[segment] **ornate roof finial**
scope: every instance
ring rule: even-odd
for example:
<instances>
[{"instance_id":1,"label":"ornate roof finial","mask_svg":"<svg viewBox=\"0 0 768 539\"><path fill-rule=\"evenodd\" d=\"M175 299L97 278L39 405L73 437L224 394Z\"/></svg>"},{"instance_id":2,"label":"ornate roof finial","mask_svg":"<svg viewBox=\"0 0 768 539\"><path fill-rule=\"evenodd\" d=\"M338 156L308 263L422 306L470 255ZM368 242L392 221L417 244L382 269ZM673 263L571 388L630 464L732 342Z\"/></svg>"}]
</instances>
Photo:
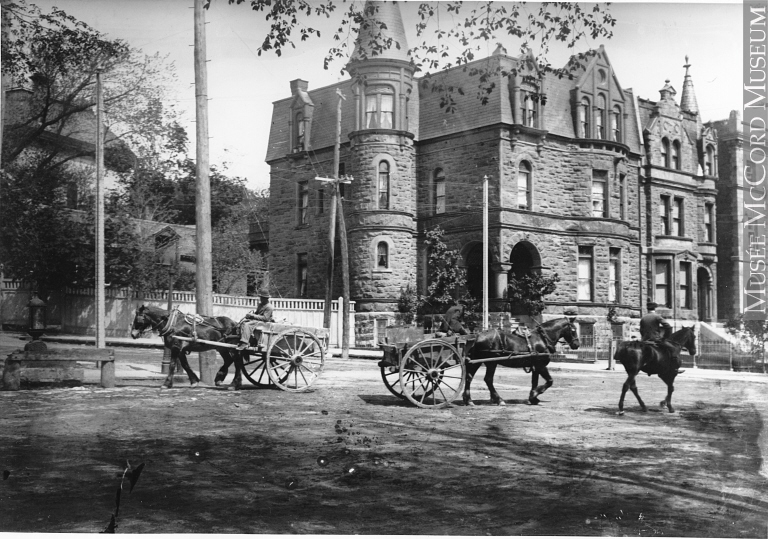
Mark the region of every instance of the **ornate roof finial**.
<instances>
[{"instance_id":1,"label":"ornate roof finial","mask_svg":"<svg viewBox=\"0 0 768 539\"><path fill-rule=\"evenodd\" d=\"M686 63L683 67L686 69L685 73L680 106L682 110L694 113L698 113L698 106L691 77L689 73L689 69L691 66L688 55L685 56Z\"/></svg>"}]
</instances>

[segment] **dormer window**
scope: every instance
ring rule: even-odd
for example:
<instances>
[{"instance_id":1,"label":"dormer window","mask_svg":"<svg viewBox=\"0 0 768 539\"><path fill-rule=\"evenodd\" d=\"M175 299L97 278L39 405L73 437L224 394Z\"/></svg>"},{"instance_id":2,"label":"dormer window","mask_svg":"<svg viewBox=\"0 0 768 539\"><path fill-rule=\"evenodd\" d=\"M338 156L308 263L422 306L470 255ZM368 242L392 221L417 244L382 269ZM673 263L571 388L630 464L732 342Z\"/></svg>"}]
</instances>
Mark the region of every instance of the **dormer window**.
<instances>
[{"instance_id":1,"label":"dormer window","mask_svg":"<svg viewBox=\"0 0 768 539\"><path fill-rule=\"evenodd\" d=\"M680 142L676 140L673 141L671 151L672 149L671 168L676 170L680 170Z\"/></svg>"},{"instance_id":2,"label":"dormer window","mask_svg":"<svg viewBox=\"0 0 768 539\"><path fill-rule=\"evenodd\" d=\"M670 142L666 137L661 140L661 150L662 166L669 168L670 166Z\"/></svg>"},{"instance_id":3,"label":"dormer window","mask_svg":"<svg viewBox=\"0 0 768 539\"><path fill-rule=\"evenodd\" d=\"M305 128L304 115L301 111L295 115L295 137L294 150L295 152L304 151L305 147Z\"/></svg>"},{"instance_id":4,"label":"dormer window","mask_svg":"<svg viewBox=\"0 0 768 539\"><path fill-rule=\"evenodd\" d=\"M538 99L536 99L533 93L525 91L521 91L521 123L527 127L538 128Z\"/></svg>"},{"instance_id":5,"label":"dormer window","mask_svg":"<svg viewBox=\"0 0 768 539\"><path fill-rule=\"evenodd\" d=\"M706 149L705 162L705 168L707 175L714 176L715 174L715 151L713 145L708 145Z\"/></svg>"},{"instance_id":6,"label":"dormer window","mask_svg":"<svg viewBox=\"0 0 768 539\"><path fill-rule=\"evenodd\" d=\"M604 116L606 107L606 103L605 98L601 93L597 98L596 102L595 117L595 137L601 139L605 139L604 120Z\"/></svg>"},{"instance_id":7,"label":"dormer window","mask_svg":"<svg viewBox=\"0 0 768 539\"><path fill-rule=\"evenodd\" d=\"M590 108L589 98L583 97L578 108L579 122L579 135L583 138L590 138L589 112Z\"/></svg>"},{"instance_id":8,"label":"dormer window","mask_svg":"<svg viewBox=\"0 0 768 539\"><path fill-rule=\"evenodd\" d=\"M616 142L622 142L622 127L621 120L622 116L621 109L618 105L614 106L611 115L611 124L612 140Z\"/></svg>"},{"instance_id":9,"label":"dormer window","mask_svg":"<svg viewBox=\"0 0 768 539\"><path fill-rule=\"evenodd\" d=\"M379 89L373 89L365 95L366 113L366 119L365 123L366 129L394 129L394 95L391 90L379 87Z\"/></svg>"}]
</instances>

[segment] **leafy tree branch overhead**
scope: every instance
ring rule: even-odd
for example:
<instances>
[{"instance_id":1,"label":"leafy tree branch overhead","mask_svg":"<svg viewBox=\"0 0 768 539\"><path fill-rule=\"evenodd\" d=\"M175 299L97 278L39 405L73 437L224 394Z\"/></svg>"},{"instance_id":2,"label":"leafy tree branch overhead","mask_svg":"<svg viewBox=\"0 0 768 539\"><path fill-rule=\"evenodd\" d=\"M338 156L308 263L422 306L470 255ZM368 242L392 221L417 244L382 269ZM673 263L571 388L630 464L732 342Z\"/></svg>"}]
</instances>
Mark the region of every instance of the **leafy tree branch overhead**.
<instances>
[{"instance_id":1,"label":"leafy tree branch overhead","mask_svg":"<svg viewBox=\"0 0 768 539\"><path fill-rule=\"evenodd\" d=\"M2 162L10 162L35 145L44 137L65 137L92 141L95 124L87 120L95 104L95 82L97 70L103 74L106 139L113 148L118 140L126 144L135 152L157 143L157 138L176 121L178 114L169 102L169 87L175 79L174 67L159 55L148 56L120 40L113 40L57 8L46 14L36 6L19 0L3 3L2 71L9 79L9 87L26 90L23 99L9 100ZM51 147L48 166L54 167L88 154L89 150L82 148L75 154Z\"/></svg>"},{"instance_id":2,"label":"leafy tree branch overhead","mask_svg":"<svg viewBox=\"0 0 768 539\"><path fill-rule=\"evenodd\" d=\"M296 48L297 44L322 35L315 25L320 18L335 19L337 23L324 64L327 70L335 59L345 62L340 71L344 73L359 35L365 42L357 54L377 56L390 49L407 50L417 70L423 77L422 86L442 94L441 107L450 113L455 110L454 92L465 93L465 88L444 86L439 75L444 70L458 67L469 71L477 80L478 98L486 103L488 95L496 88L495 77L517 74L518 67L506 69L497 63L487 61L479 65L467 65L486 56L499 43L514 43L522 56L531 58L531 65L526 67L526 77L537 78L548 72L563 77L584 66L591 53L578 48L588 40L611 39L616 21L610 13L609 4L585 4L562 2L527 3L523 2L470 2L456 1L419 3L414 30L418 41L411 47L392 38L383 19L377 18L379 2L352 2L293 0L228 0L229 4L249 4L252 10L263 13L270 26L257 53L271 51L280 56L285 48ZM550 52L555 45L574 51L566 66L554 67L549 60Z\"/></svg>"}]
</instances>

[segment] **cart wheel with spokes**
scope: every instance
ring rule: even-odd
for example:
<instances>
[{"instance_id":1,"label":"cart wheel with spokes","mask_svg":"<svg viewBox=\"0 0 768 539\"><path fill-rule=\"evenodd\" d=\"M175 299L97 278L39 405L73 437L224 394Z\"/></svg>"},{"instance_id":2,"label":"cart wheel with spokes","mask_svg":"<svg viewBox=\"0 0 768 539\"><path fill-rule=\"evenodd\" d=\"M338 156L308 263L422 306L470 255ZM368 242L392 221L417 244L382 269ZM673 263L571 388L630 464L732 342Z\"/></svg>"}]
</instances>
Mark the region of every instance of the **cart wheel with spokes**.
<instances>
[{"instance_id":1,"label":"cart wheel with spokes","mask_svg":"<svg viewBox=\"0 0 768 539\"><path fill-rule=\"evenodd\" d=\"M400 375L400 384L404 397L419 407L428 408L435 407L439 408L446 407L459 398L464 382L466 374L466 368L463 358L455 347L448 343L439 339L427 339L412 346L402 358L399 371Z\"/></svg>"},{"instance_id":2,"label":"cart wheel with spokes","mask_svg":"<svg viewBox=\"0 0 768 539\"><path fill-rule=\"evenodd\" d=\"M247 352L242 352L244 370L243 373L248 380L255 386L261 388L272 388L276 387L270 378L267 372L267 363L265 359L264 353L257 353L252 355Z\"/></svg>"},{"instance_id":3,"label":"cart wheel with spokes","mask_svg":"<svg viewBox=\"0 0 768 539\"><path fill-rule=\"evenodd\" d=\"M392 394L401 399L405 399L400 384L400 375L398 366L384 365L380 367L382 379L386 387Z\"/></svg>"},{"instance_id":4,"label":"cart wheel with spokes","mask_svg":"<svg viewBox=\"0 0 768 539\"><path fill-rule=\"evenodd\" d=\"M300 392L308 390L320 375L324 367L325 351L321 343L315 335L300 329L289 329L281 332L272 340L265 357L267 374L274 384L285 391Z\"/></svg>"}]
</instances>

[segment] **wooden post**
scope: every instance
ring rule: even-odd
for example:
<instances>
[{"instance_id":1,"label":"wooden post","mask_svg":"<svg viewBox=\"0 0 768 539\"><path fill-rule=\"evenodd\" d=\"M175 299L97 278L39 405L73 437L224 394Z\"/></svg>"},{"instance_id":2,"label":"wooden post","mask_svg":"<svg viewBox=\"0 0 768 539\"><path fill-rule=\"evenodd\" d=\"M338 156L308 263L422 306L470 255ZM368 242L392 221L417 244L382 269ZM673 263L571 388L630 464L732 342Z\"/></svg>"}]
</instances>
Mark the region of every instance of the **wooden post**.
<instances>
[{"instance_id":1,"label":"wooden post","mask_svg":"<svg viewBox=\"0 0 768 539\"><path fill-rule=\"evenodd\" d=\"M489 235L488 196L488 175L483 176L483 243L482 247L483 265L483 295L482 299L483 307L482 329L486 331L489 327L489 306L488 279L489 265L488 261L489 245Z\"/></svg>"},{"instance_id":2,"label":"wooden post","mask_svg":"<svg viewBox=\"0 0 768 539\"><path fill-rule=\"evenodd\" d=\"M101 73L98 69L96 75L96 139L95 143L96 171L96 210L95 237L96 247L95 258L96 264L95 287L95 348L100 349L106 348L105 329L105 244L104 240L105 228L104 201L104 152L103 99Z\"/></svg>"},{"instance_id":3,"label":"wooden post","mask_svg":"<svg viewBox=\"0 0 768 539\"><path fill-rule=\"evenodd\" d=\"M347 236L343 208L340 196L337 200L338 207L339 233L341 248L341 254L343 295L342 324L343 329L342 338L342 359L349 359L349 310L350 293L349 288L349 270Z\"/></svg>"},{"instance_id":4,"label":"wooden post","mask_svg":"<svg viewBox=\"0 0 768 539\"><path fill-rule=\"evenodd\" d=\"M326 281L326 289L324 311L323 327L330 328L331 320L331 309L333 286L336 217L337 211L338 182L339 178L338 174L340 155L341 122L342 102L345 98L339 89L337 89L338 100L337 109L336 135L335 137L333 167L333 178L337 181L331 182L331 198L329 224L328 249L328 263Z\"/></svg>"},{"instance_id":5,"label":"wooden post","mask_svg":"<svg viewBox=\"0 0 768 539\"><path fill-rule=\"evenodd\" d=\"M607 370L615 370L614 357L614 350L615 346L613 338L609 339L608 356L608 366Z\"/></svg>"},{"instance_id":6,"label":"wooden post","mask_svg":"<svg viewBox=\"0 0 768 539\"><path fill-rule=\"evenodd\" d=\"M213 316L212 271L212 255L209 162L206 52L204 0L194 0L194 55L196 106L196 304L198 315ZM200 380L205 384L213 384L215 367L214 362L215 352L199 352Z\"/></svg>"},{"instance_id":7,"label":"wooden post","mask_svg":"<svg viewBox=\"0 0 768 539\"><path fill-rule=\"evenodd\" d=\"M101 385L105 388L111 388L115 387L115 364L114 362L115 352L114 348L109 348L109 354L110 360L101 362Z\"/></svg>"}]
</instances>

